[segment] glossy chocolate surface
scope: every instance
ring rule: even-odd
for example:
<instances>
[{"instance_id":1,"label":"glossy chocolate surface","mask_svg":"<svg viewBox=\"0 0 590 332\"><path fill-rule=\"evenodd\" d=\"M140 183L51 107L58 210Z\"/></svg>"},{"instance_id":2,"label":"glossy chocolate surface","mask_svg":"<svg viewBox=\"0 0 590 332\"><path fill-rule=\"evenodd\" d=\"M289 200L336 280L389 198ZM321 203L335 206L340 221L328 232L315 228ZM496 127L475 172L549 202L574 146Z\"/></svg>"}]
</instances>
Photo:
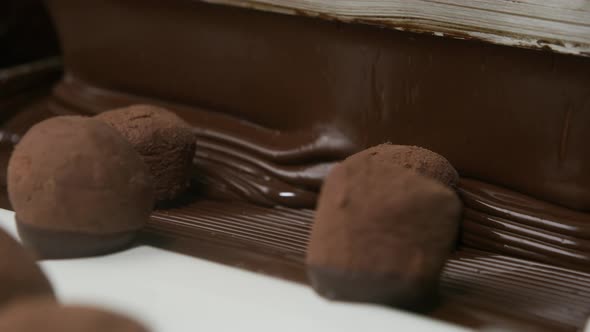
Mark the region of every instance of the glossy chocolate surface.
<instances>
[{"instance_id":1,"label":"glossy chocolate surface","mask_svg":"<svg viewBox=\"0 0 590 332\"><path fill-rule=\"evenodd\" d=\"M484 249L488 251L502 253L561 266L570 267L581 270L590 271L590 216L586 213L575 211L528 197L503 188L468 179L462 179L459 185L459 192L465 205L462 228L462 242L467 246Z\"/></svg>"},{"instance_id":2,"label":"glossy chocolate surface","mask_svg":"<svg viewBox=\"0 0 590 332\"><path fill-rule=\"evenodd\" d=\"M207 122L191 121L213 135L230 137L215 141L215 161L227 167L235 167L222 158L228 155L219 146L249 145L253 154L281 174L282 180L300 187L313 186L319 161L330 161L384 141L422 146L444 155L464 176L486 181L575 209L590 210L590 157L585 146L590 137L590 59L394 31L355 24L346 24L204 4L197 1L175 1L171 4L154 1L92 1L92 11L86 4L65 0L49 0L49 5L62 41L67 72L79 85L63 85L57 90L60 99L82 110L101 110L101 92L94 90L94 86L194 108L202 107L225 117L226 122L209 115ZM198 119L198 115L187 114L187 120ZM300 178L313 182L300 183Z\"/></svg>"}]
</instances>

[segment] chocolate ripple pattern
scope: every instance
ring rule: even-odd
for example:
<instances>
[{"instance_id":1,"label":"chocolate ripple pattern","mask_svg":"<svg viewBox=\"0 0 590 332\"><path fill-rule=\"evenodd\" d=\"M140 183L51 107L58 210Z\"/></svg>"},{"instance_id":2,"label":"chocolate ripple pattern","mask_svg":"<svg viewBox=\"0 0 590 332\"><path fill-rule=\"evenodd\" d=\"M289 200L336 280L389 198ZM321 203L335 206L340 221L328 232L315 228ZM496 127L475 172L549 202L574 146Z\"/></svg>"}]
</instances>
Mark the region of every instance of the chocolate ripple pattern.
<instances>
[{"instance_id":1,"label":"chocolate ripple pattern","mask_svg":"<svg viewBox=\"0 0 590 332\"><path fill-rule=\"evenodd\" d=\"M237 146L226 140L222 141L212 138L208 132L200 136L197 130L197 148L194 162L197 168L195 172L197 174L196 181L206 188L209 197L247 201L265 206L273 206L280 205L299 208L307 208L315 206L318 191L323 179L335 162L329 161L318 163L301 164L297 163L283 165L275 163L267 156L262 156L245 146Z\"/></svg>"},{"instance_id":2,"label":"chocolate ripple pattern","mask_svg":"<svg viewBox=\"0 0 590 332\"><path fill-rule=\"evenodd\" d=\"M462 241L466 246L528 259L545 263L587 271L590 271L590 215L548 203L502 188L474 180L461 179L458 191L465 205L462 227Z\"/></svg>"},{"instance_id":3,"label":"chocolate ripple pattern","mask_svg":"<svg viewBox=\"0 0 590 332\"><path fill-rule=\"evenodd\" d=\"M529 321L539 325L535 330L550 331L578 331L582 329L590 313L590 274L583 272L536 263L507 256L467 249L459 251L448 261L442 277L441 296L445 302L464 307L466 315L472 310L490 311L496 321L503 321L498 315L508 317L520 317L522 322ZM433 314L444 318L444 308ZM532 329L521 326L518 331Z\"/></svg>"},{"instance_id":4,"label":"chocolate ripple pattern","mask_svg":"<svg viewBox=\"0 0 590 332\"><path fill-rule=\"evenodd\" d=\"M174 226L185 229L189 232L195 228L208 232L218 238L228 237L240 242L256 243L257 249L266 249L276 251L297 258L298 263L306 253L314 211L308 209L270 208L260 207L244 203L236 203L229 206L224 202L204 201L200 203L194 203L174 209L153 211L149 228L164 226L163 231L171 231L170 226ZM224 214L223 211L229 209L230 213Z\"/></svg>"}]
</instances>

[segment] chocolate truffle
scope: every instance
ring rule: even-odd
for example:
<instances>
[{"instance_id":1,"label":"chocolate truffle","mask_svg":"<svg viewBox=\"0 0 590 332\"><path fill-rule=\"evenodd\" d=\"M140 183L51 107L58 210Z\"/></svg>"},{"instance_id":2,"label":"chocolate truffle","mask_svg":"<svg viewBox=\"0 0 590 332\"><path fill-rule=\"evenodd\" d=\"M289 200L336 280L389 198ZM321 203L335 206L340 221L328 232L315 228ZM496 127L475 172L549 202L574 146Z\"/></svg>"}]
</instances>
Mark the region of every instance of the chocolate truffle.
<instances>
[{"instance_id":1,"label":"chocolate truffle","mask_svg":"<svg viewBox=\"0 0 590 332\"><path fill-rule=\"evenodd\" d=\"M443 265L455 242L462 205L455 192L439 182L406 168L371 157L370 153L361 152L359 156L355 156L334 167L325 180L321 191L307 255L308 276L314 289L321 295L330 299L388 304L404 308L420 310L425 309L435 297L438 281Z\"/></svg>"},{"instance_id":2,"label":"chocolate truffle","mask_svg":"<svg viewBox=\"0 0 590 332\"><path fill-rule=\"evenodd\" d=\"M85 332L147 332L148 330L137 322L121 315L98 309L88 307L76 306L60 306L52 302L39 299L32 301L21 301L5 308L0 313L0 331L30 332L45 331L76 332L84 331Z\"/></svg>"},{"instance_id":3,"label":"chocolate truffle","mask_svg":"<svg viewBox=\"0 0 590 332\"><path fill-rule=\"evenodd\" d=\"M137 105L101 113L95 117L104 121L112 126L128 139L147 164L154 179L156 194L156 200L160 202L172 200L187 189L189 184L192 162L195 154L196 142L195 137L189 125L175 114L165 109L154 106L144 105Z\"/></svg>"},{"instance_id":4,"label":"chocolate truffle","mask_svg":"<svg viewBox=\"0 0 590 332\"><path fill-rule=\"evenodd\" d=\"M0 307L4 306L8 303L17 300L29 297L43 297L53 299L54 295L51 285L35 261L33 255L25 250L19 243L8 234L0 229Z\"/></svg>"},{"instance_id":5,"label":"chocolate truffle","mask_svg":"<svg viewBox=\"0 0 590 332\"><path fill-rule=\"evenodd\" d=\"M459 177L457 172L447 159L440 155L427 149L418 146L398 145L389 143L385 143L367 149L349 157L349 159L362 159L371 158L375 162L397 165L408 169L412 169L423 175L437 180L448 186L455 187Z\"/></svg>"},{"instance_id":6,"label":"chocolate truffle","mask_svg":"<svg viewBox=\"0 0 590 332\"><path fill-rule=\"evenodd\" d=\"M72 116L61 116L42 121L31 128L15 148L8 165L8 188L9 198L16 213L18 231L24 243L35 249L41 258L61 258L86 256L106 253L126 246L132 241L136 233L148 220L154 201L154 195L152 179L146 166L130 144L115 130L101 121L91 118Z\"/></svg>"}]
</instances>

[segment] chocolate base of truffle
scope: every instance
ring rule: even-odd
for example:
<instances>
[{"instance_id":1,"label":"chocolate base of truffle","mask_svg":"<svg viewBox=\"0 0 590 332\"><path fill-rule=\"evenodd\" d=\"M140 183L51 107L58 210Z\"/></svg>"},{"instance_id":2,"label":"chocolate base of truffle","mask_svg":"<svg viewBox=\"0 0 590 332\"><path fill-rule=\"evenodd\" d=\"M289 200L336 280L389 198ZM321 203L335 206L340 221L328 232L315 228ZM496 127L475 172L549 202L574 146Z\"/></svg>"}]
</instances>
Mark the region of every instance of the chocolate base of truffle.
<instances>
[{"instance_id":1,"label":"chocolate base of truffle","mask_svg":"<svg viewBox=\"0 0 590 332\"><path fill-rule=\"evenodd\" d=\"M356 302L374 303L393 306L398 308L421 312L429 311L436 306L438 290L436 283L424 282L417 286L415 281L405 281L395 276L389 275L377 275L364 272L354 272L310 265L307 270L308 276L314 290L323 297L332 300Z\"/></svg>"},{"instance_id":2,"label":"chocolate base of truffle","mask_svg":"<svg viewBox=\"0 0 590 332\"><path fill-rule=\"evenodd\" d=\"M17 216L16 224L19 235L24 245L34 250L39 259L56 259L73 258L102 255L118 251L130 247L136 236L137 231L130 231L107 234L90 234L67 231L61 231L42 229L19 221Z\"/></svg>"}]
</instances>

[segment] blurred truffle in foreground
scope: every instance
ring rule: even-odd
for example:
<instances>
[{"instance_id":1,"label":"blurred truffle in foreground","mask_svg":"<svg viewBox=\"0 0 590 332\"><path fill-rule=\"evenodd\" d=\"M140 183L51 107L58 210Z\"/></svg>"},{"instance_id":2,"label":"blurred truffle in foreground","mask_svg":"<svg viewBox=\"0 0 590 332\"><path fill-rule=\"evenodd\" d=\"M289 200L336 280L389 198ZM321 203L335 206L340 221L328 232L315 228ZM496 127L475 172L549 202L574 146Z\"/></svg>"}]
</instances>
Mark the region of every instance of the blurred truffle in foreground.
<instances>
[{"instance_id":1,"label":"blurred truffle in foreground","mask_svg":"<svg viewBox=\"0 0 590 332\"><path fill-rule=\"evenodd\" d=\"M32 254L28 252L14 239L8 234L0 229L0 307L14 301L29 297L43 297L53 299L54 295L51 285L35 261Z\"/></svg>"},{"instance_id":2,"label":"blurred truffle in foreground","mask_svg":"<svg viewBox=\"0 0 590 332\"><path fill-rule=\"evenodd\" d=\"M353 156L335 167L327 177L321 191L307 255L308 275L315 290L322 296L336 300L367 302L387 304L409 309L423 310L434 300L442 267L455 242L462 205L454 191L439 182L408 169L373 158L363 150L360 156Z\"/></svg>"},{"instance_id":3,"label":"blurred truffle in foreground","mask_svg":"<svg viewBox=\"0 0 590 332\"><path fill-rule=\"evenodd\" d=\"M74 306L60 306L49 301L39 300L32 301L24 301L16 303L0 311L0 331L28 332L49 331L72 332L147 332L148 330L140 324L132 320L121 315L101 310L88 307Z\"/></svg>"},{"instance_id":4,"label":"blurred truffle in foreground","mask_svg":"<svg viewBox=\"0 0 590 332\"><path fill-rule=\"evenodd\" d=\"M347 159L372 159L372 162L384 163L398 166L413 170L423 175L437 180L446 185L453 187L456 185L459 177L457 172L447 159L440 155L427 149L418 146L398 145L389 143L385 143L367 149L351 156Z\"/></svg>"},{"instance_id":5,"label":"blurred truffle in foreground","mask_svg":"<svg viewBox=\"0 0 590 332\"><path fill-rule=\"evenodd\" d=\"M132 147L118 132L99 120L74 116L61 116L42 121L31 128L15 148L8 165L8 195L16 214L18 231L24 243L36 250L41 258L61 258L86 256L107 253L126 246L133 240L137 231L147 222L153 206L154 196L152 179L146 166Z\"/></svg>"},{"instance_id":6,"label":"blurred truffle in foreground","mask_svg":"<svg viewBox=\"0 0 590 332\"><path fill-rule=\"evenodd\" d=\"M119 131L122 135L128 139L147 164L154 179L156 194L156 200L160 202L173 200L186 190L189 185L191 169L196 147L195 136L187 123L175 114L165 109L154 106L144 105L137 105L109 111L100 114L95 117L104 121Z\"/></svg>"}]
</instances>

